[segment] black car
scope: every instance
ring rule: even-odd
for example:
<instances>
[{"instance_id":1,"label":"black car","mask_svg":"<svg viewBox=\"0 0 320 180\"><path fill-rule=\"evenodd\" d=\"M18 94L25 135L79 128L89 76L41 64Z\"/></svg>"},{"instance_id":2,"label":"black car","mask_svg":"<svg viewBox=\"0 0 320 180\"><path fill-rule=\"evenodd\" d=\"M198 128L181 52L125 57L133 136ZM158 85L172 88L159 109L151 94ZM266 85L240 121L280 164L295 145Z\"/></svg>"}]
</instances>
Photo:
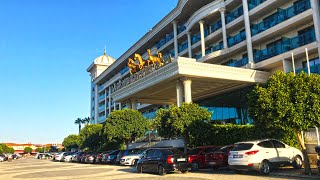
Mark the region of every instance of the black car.
<instances>
[{"instance_id":1,"label":"black car","mask_svg":"<svg viewBox=\"0 0 320 180\"><path fill-rule=\"evenodd\" d=\"M188 163L188 159L186 155L185 155L180 151L179 150L170 148L171 149L165 148L159 148L157 149L148 149L143 156L138 162L137 165L137 169L136 169L138 173L147 172L156 172L160 175L163 175L171 171L181 171L182 173L186 173L190 168L190 164Z\"/></svg>"}]
</instances>

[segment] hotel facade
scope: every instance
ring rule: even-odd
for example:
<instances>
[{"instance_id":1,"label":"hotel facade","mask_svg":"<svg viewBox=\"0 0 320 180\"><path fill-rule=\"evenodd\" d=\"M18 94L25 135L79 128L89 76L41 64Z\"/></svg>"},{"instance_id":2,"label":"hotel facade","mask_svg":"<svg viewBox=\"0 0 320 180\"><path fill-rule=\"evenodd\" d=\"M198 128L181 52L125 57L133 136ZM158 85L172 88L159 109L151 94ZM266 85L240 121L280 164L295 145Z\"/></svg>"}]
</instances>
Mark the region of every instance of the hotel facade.
<instances>
[{"instance_id":1,"label":"hotel facade","mask_svg":"<svg viewBox=\"0 0 320 180\"><path fill-rule=\"evenodd\" d=\"M116 60L105 53L94 61L87 70L91 76L91 104L90 108L91 124L103 123L113 110L128 108L136 109L142 112L145 117L153 118L157 109L167 107L173 104L180 106L182 102L195 102L212 112L212 122L221 123L247 124L253 122L248 116L246 104L246 94L256 83L264 83L275 71L294 72L306 71L307 65L306 51L308 53L311 73L319 73L320 25L319 0L183 0L179 0L176 7L137 42L133 45ZM162 62L156 62L156 58L161 58Z\"/></svg>"}]
</instances>

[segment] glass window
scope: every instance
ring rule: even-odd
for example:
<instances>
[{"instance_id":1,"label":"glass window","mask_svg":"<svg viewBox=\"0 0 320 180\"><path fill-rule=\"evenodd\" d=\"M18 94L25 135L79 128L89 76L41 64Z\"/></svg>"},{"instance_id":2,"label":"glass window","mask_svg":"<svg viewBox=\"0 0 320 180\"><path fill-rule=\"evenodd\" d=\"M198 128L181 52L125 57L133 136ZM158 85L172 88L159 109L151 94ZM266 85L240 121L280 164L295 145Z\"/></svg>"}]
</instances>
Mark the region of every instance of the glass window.
<instances>
[{"instance_id":1,"label":"glass window","mask_svg":"<svg viewBox=\"0 0 320 180\"><path fill-rule=\"evenodd\" d=\"M275 148L285 148L285 145L282 143L278 141L274 140L272 142Z\"/></svg>"},{"instance_id":2,"label":"glass window","mask_svg":"<svg viewBox=\"0 0 320 180\"><path fill-rule=\"evenodd\" d=\"M258 142L258 146L266 148L274 148L272 142L270 141L264 141L259 143Z\"/></svg>"},{"instance_id":3,"label":"glass window","mask_svg":"<svg viewBox=\"0 0 320 180\"><path fill-rule=\"evenodd\" d=\"M188 153L188 155L194 155L198 154L201 150L201 148L197 148L190 150Z\"/></svg>"},{"instance_id":4,"label":"glass window","mask_svg":"<svg viewBox=\"0 0 320 180\"><path fill-rule=\"evenodd\" d=\"M232 150L233 151L242 151L251 149L253 145L252 143L238 143L240 144L235 144Z\"/></svg>"},{"instance_id":5,"label":"glass window","mask_svg":"<svg viewBox=\"0 0 320 180\"><path fill-rule=\"evenodd\" d=\"M157 150L156 149L152 157L154 158L158 158L162 156L162 155L161 151Z\"/></svg>"},{"instance_id":6,"label":"glass window","mask_svg":"<svg viewBox=\"0 0 320 180\"><path fill-rule=\"evenodd\" d=\"M151 150L147 152L146 155L147 158L152 158L155 152L155 150Z\"/></svg>"}]
</instances>

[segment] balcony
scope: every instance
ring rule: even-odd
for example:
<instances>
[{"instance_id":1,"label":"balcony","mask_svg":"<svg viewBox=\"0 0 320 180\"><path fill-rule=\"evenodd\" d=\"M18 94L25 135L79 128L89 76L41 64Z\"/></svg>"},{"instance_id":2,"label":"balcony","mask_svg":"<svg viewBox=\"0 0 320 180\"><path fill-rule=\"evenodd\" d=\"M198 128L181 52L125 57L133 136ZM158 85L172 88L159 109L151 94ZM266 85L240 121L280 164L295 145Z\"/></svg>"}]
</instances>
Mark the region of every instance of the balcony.
<instances>
[{"instance_id":1,"label":"balcony","mask_svg":"<svg viewBox=\"0 0 320 180\"><path fill-rule=\"evenodd\" d=\"M128 72L129 70L129 69L126 65L126 67L121 70L120 71L121 76L122 75Z\"/></svg>"},{"instance_id":2,"label":"balcony","mask_svg":"<svg viewBox=\"0 0 320 180\"><path fill-rule=\"evenodd\" d=\"M178 34L179 34L186 30L186 26L183 24L184 25L180 25L177 30L178 30L177 33Z\"/></svg>"},{"instance_id":3,"label":"balcony","mask_svg":"<svg viewBox=\"0 0 320 180\"><path fill-rule=\"evenodd\" d=\"M234 36L228 37L227 42L228 40L228 46L231 47L245 40L246 39L246 35L245 31L243 31L238 34Z\"/></svg>"},{"instance_id":4,"label":"balcony","mask_svg":"<svg viewBox=\"0 0 320 180\"><path fill-rule=\"evenodd\" d=\"M242 15L243 15L243 7L241 6L239 7L233 11L227 14L226 17L226 24L230 23L231 22L236 19Z\"/></svg>"},{"instance_id":5,"label":"balcony","mask_svg":"<svg viewBox=\"0 0 320 180\"><path fill-rule=\"evenodd\" d=\"M100 112L105 110L105 105L101 105L103 106L99 106L98 111Z\"/></svg>"},{"instance_id":6,"label":"balcony","mask_svg":"<svg viewBox=\"0 0 320 180\"><path fill-rule=\"evenodd\" d=\"M222 23L220 19L219 21L218 21L215 23L209 26L211 26L211 32L209 33L212 33L221 28L222 27Z\"/></svg>"},{"instance_id":7,"label":"balcony","mask_svg":"<svg viewBox=\"0 0 320 180\"><path fill-rule=\"evenodd\" d=\"M102 122L106 120L106 116L102 116L97 119L99 120L97 121Z\"/></svg>"},{"instance_id":8,"label":"balcony","mask_svg":"<svg viewBox=\"0 0 320 180\"><path fill-rule=\"evenodd\" d=\"M320 64L316 64L312 66L310 64L310 73L320 74ZM308 68L306 67L304 68L298 69L297 68L296 73L299 73L303 71L306 73L308 73Z\"/></svg>"},{"instance_id":9,"label":"balcony","mask_svg":"<svg viewBox=\"0 0 320 180\"><path fill-rule=\"evenodd\" d=\"M103 85L99 85L98 90L100 91L104 89L104 86Z\"/></svg>"},{"instance_id":10,"label":"balcony","mask_svg":"<svg viewBox=\"0 0 320 180\"><path fill-rule=\"evenodd\" d=\"M251 26L251 30L252 36L256 35L272 27L301 13L311 8L311 5L309 0L300 0L295 4L292 6L291 6L286 9L278 9L278 11L274 14L271 16L270 16L263 21L257 24L252 24Z\"/></svg>"},{"instance_id":11,"label":"balcony","mask_svg":"<svg viewBox=\"0 0 320 180\"><path fill-rule=\"evenodd\" d=\"M105 99L105 94L104 94L100 96L99 95L98 101L99 99L99 102Z\"/></svg>"},{"instance_id":12,"label":"balcony","mask_svg":"<svg viewBox=\"0 0 320 180\"><path fill-rule=\"evenodd\" d=\"M192 36L191 39L191 41L192 45L200 41L201 40L201 36L199 31L197 34Z\"/></svg>"},{"instance_id":13,"label":"balcony","mask_svg":"<svg viewBox=\"0 0 320 180\"><path fill-rule=\"evenodd\" d=\"M172 31L171 33L166 35L166 37L160 40L156 45L157 48L159 49L164 45L174 38L174 35Z\"/></svg>"},{"instance_id":14,"label":"balcony","mask_svg":"<svg viewBox=\"0 0 320 180\"><path fill-rule=\"evenodd\" d=\"M206 55L216 51L220 50L224 48L223 43L224 42L220 42L220 43L214 46L210 46L205 52Z\"/></svg>"},{"instance_id":15,"label":"balcony","mask_svg":"<svg viewBox=\"0 0 320 180\"><path fill-rule=\"evenodd\" d=\"M186 41L184 42L178 46L178 51L179 53L183 51L188 48L188 41Z\"/></svg>"},{"instance_id":16,"label":"balcony","mask_svg":"<svg viewBox=\"0 0 320 180\"><path fill-rule=\"evenodd\" d=\"M302 35L290 38L282 38L280 42L275 45L271 46L266 49L260 50L255 50L254 55L254 59L255 63L257 63L270 58L289 51L296 48L306 45L315 41L316 40L315 33L314 29L312 27L312 29L306 32Z\"/></svg>"},{"instance_id":17,"label":"balcony","mask_svg":"<svg viewBox=\"0 0 320 180\"><path fill-rule=\"evenodd\" d=\"M227 66L236 67L240 67L244 66L248 64L248 57L243 57L242 59L238 60L231 60L231 63L227 64Z\"/></svg>"},{"instance_id":18,"label":"balcony","mask_svg":"<svg viewBox=\"0 0 320 180\"><path fill-rule=\"evenodd\" d=\"M169 55L171 55L171 57L175 57L175 50L173 49L169 51Z\"/></svg>"},{"instance_id":19,"label":"balcony","mask_svg":"<svg viewBox=\"0 0 320 180\"><path fill-rule=\"evenodd\" d=\"M201 58L203 56L200 54L196 54L192 57L197 60Z\"/></svg>"},{"instance_id":20,"label":"balcony","mask_svg":"<svg viewBox=\"0 0 320 180\"><path fill-rule=\"evenodd\" d=\"M250 10L261 4L267 0L248 0L248 4L249 10Z\"/></svg>"}]
</instances>

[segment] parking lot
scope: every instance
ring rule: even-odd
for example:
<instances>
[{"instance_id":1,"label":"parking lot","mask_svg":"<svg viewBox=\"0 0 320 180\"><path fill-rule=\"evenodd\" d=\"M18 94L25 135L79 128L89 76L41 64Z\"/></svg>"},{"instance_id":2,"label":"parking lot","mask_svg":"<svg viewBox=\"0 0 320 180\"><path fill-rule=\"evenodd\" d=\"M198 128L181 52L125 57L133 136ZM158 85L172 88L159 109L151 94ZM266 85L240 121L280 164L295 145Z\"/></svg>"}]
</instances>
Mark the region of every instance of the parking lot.
<instances>
[{"instance_id":1,"label":"parking lot","mask_svg":"<svg viewBox=\"0 0 320 180\"><path fill-rule=\"evenodd\" d=\"M110 165L99 165L85 164L61 162L54 162L50 160L40 160L32 158L24 158L10 162L6 162L0 163L0 179L63 179L96 179L94 180L103 179L151 179L182 179L186 180L190 179L220 179L237 180L242 179L249 180L272 179L306 179L304 178L300 178L280 176L274 174L269 176L263 176L256 174L235 174L230 171L222 171L214 172L210 170L205 170L197 172L190 172L186 174L178 173L180 172L169 173L164 176L160 176L155 174L149 174L147 173L139 174L135 172L135 168L129 167Z\"/></svg>"}]
</instances>

